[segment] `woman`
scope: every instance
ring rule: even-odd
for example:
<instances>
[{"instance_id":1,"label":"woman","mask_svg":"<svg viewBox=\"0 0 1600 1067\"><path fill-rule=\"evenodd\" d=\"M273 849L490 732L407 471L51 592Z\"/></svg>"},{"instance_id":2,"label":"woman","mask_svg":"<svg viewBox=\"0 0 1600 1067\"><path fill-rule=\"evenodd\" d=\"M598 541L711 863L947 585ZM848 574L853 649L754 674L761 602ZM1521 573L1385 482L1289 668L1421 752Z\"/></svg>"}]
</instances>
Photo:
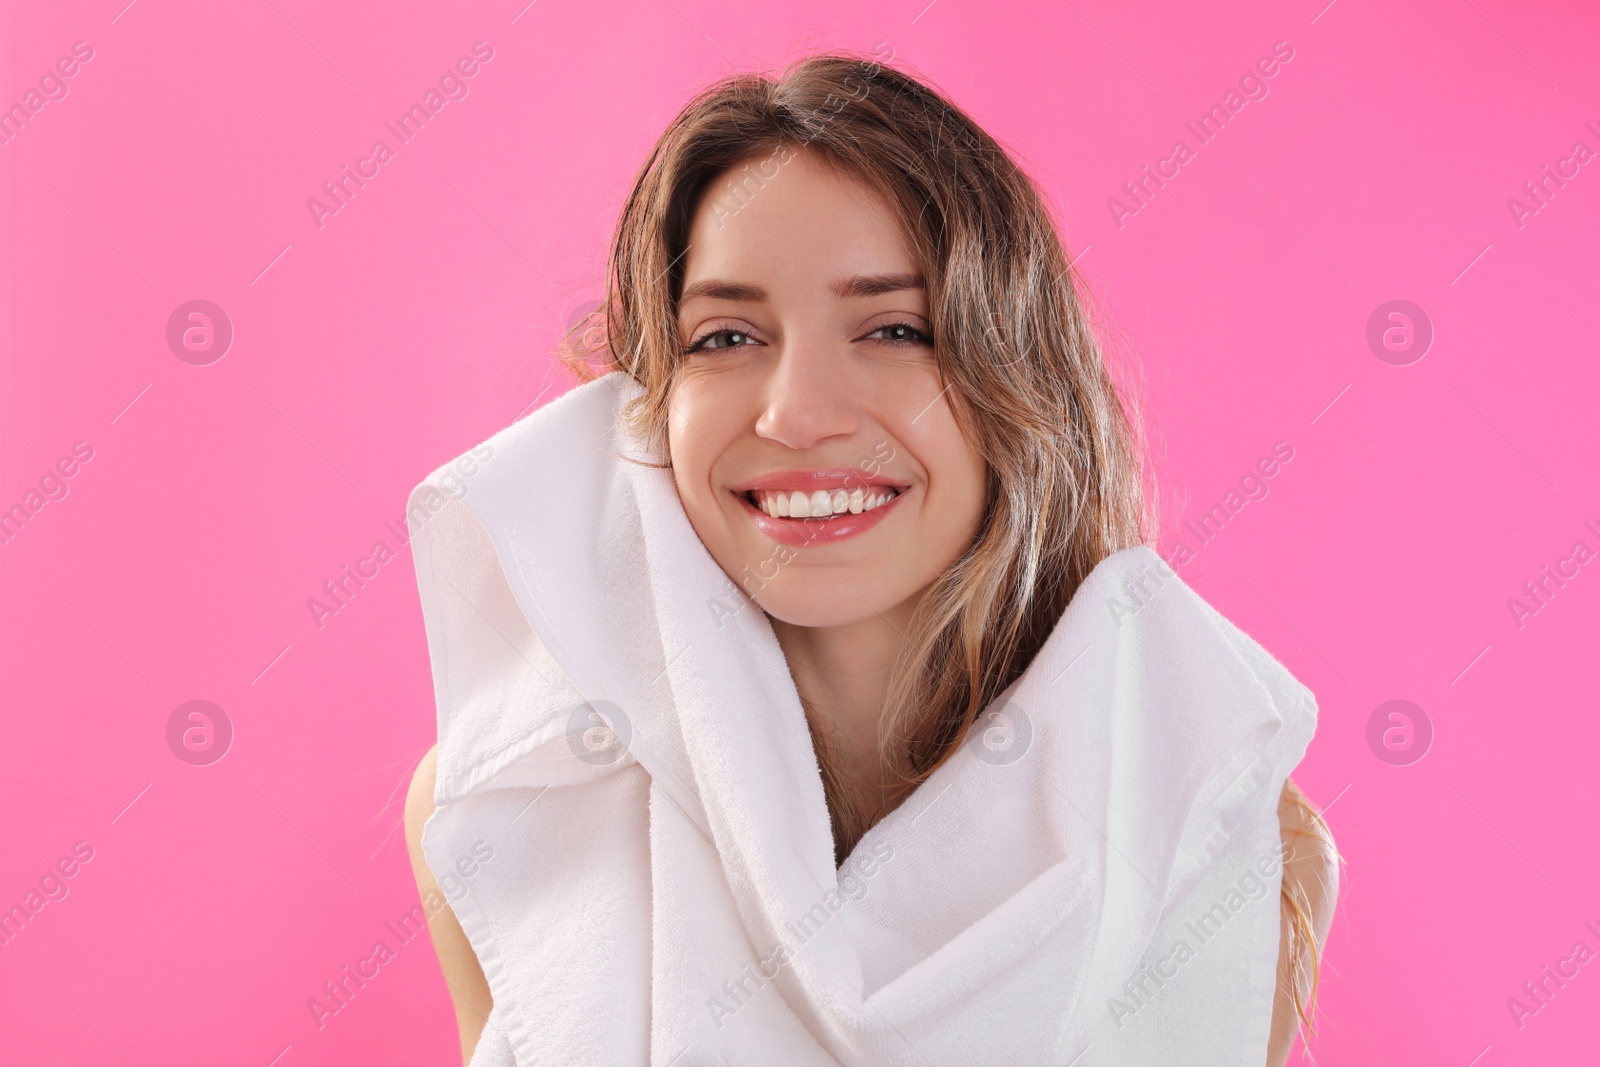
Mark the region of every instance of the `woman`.
<instances>
[{"instance_id":1,"label":"woman","mask_svg":"<svg viewBox=\"0 0 1600 1067\"><path fill-rule=\"evenodd\" d=\"M844 55L814 56L775 79L735 76L701 94L673 121L644 165L617 225L600 341L569 355L589 393L607 381L618 392L619 424L648 443L704 553L756 608L792 679L825 804L833 861L843 881L868 842L895 853L884 828L915 804L921 814L940 800L921 785L945 789L1010 760L979 750L1021 722L1035 739L1067 735L1070 709L1007 702L1041 690L1029 673L1125 679L1130 660L1080 662L1056 649L1070 620L1080 633L1106 643L1144 632L1154 677L1166 618L1197 627L1205 608L1170 572L1147 561L1143 461L1129 418L1078 303L1063 246L1033 184L994 140L939 94L885 65ZM1309 709L1298 745L1260 740L1247 784L1280 783L1273 851L1262 875L1280 875L1276 991L1207 1004L1197 974L1227 966L1227 945L1188 963L1204 941L1184 934L1184 952L1165 954L1178 914L1204 892L1178 894L1175 855L1192 856L1197 879L1217 852L1186 843L1199 831L1179 800L1157 808L1160 786L1109 769L1110 743L1062 744L1061 773L1028 780L1023 810L1060 809L1061 782L1123 774L1104 788L1173 825L1170 848L1106 831L1113 816L1088 817L1070 839L1098 852L1106 866L1081 884L1094 886L1096 919L1078 938L1121 963L1064 963L1078 988L1111 990L1107 1006L1075 1003L1068 1018L1037 1020L1055 1036L1034 1046L1083 1056L1079 1064L1134 1062L1127 1032L1162 1029L1161 1012L1245 1034L1204 1039L1195 1049L1248 1049L1227 1062L1286 1063L1298 1022L1307 1022L1336 893L1336 853L1326 823L1285 776L1311 734ZM480 539L486 577L456 579L419 548L418 566L439 686L442 748L431 750L414 776L405 812L413 866L426 899L450 861L443 835L424 846L436 800L484 788L490 762L506 789L538 789L517 800L558 851L584 805L553 809L599 784L507 766L548 724L481 743L479 763L456 759L450 785L435 778L465 728L446 720L445 605L454 596L524 654L504 670L578 684L585 708L629 656L579 679L583 649L552 622L563 598L530 590L561 577L512 560L529 525L495 519L494 492L514 493L540 466L535 458L501 460L505 488L463 491L476 516L450 505L413 544ZM726 1039L727 1015L770 999L780 1005L774 1028L791 1027L817 1059L791 1062L993 1062L961 1051L968 1036L983 1038L983 1022L932 1017L901 1037L909 1049L872 1044L870 985L932 957L948 934L974 927L985 908L928 916L944 931L919 949L885 948L876 964L864 943L883 927L841 919L834 930L856 932L828 949L864 960L843 997L859 1019L808 984L812 960L799 953L759 958L763 1001L742 980L706 999L714 1025L679 1049L660 1035L673 987L687 982L654 932L643 926L643 946L596 934L655 980L640 1021L625 1013L615 1027L641 1026L654 1062L750 1062ZM507 896L500 915L473 901L478 888L450 894L455 908L435 907L428 919L455 1006L465 1062L606 1062L541 1017L541 1004L501 1005L490 986L516 989L506 957L539 949L539 938L507 931L516 915L556 907L560 886L547 872L521 904ZM698 830L749 927L748 869L729 860L740 811L720 811L712 764L691 738L682 761L643 754L634 768L650 784L650 801L618 800L614 822L648 813L651 836L594 845L637 864L634 903L662 923L663 869L699 843L665 847L656 836L669 818ZM1302 722L1283 710L1298 699L1298 684L1252 645L1240 655L1290 696L1260 720ZM617 704L581 719L582 737L612 744L631 728ZM1147 895L1136 937L1109 934L1117 902ZM1238 975L1271 940L1247 942L1243 920L1229 928ZM516 842L510 817L451 830L458 848L483 826ZM1158 747L1181 748L1176 720L1162 742L1161 706L1147 725ZM729 596L719 602L741 627L753 616ZM894 907L894 881L860 909ZM649 721L656 738L681 745L674 730ZM1111 610L1085 608L1090 584ZM922 828L959 823L951 807Z\"/></svg>"}]
</instances>

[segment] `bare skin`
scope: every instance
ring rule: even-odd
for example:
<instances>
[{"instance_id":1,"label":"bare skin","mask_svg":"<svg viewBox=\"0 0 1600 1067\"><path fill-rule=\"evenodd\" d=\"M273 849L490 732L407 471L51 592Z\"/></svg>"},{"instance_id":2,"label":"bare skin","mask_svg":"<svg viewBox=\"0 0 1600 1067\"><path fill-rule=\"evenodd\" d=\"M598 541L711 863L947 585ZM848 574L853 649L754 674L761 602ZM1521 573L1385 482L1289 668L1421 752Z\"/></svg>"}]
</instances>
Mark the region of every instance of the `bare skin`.
<instances>
[{"instance_id":1,"label":"bare skin","mask_svg":"<svg viewBox=\"0 0 1600 1067\"><path fill-rule=\"evenodd\" d=\"M669 442L677 491L696 534L730 577L769 573L775 542L755 525L736 487L753 478L782 471L851 468L879 470L908 487L878 525L847 540L801 547L768 580L746 587L769 618L816 730L836 749L849 791L879 819L888 813L875 741L891 668L919 596L969 545L981 519L988 466L957 428L953 394L943 388L933 357L927 301L915 260L890 207L871 189L834 172L808 151L798 151L737 213L727 217L708 195L692 221L679 320L686 355L669 397ZM450 910L441 908L429 924L454 1002L466 1061L481 1034L491 1000L475 956ZM1317 944L1326 942L1338 874L1330 853L1312 847L1294 807L1283 804L1279 814L1287 849L1294 842L1283 877L1309 904ZM432 805L434 753L419 768L407 799L406 825L419 889L434 887L417 842ZM1267 1067L1283 1067L1295 1033L1286 950L1282 949Z\"/></svg>"},{"instance_id":2,"label":"bare skin","mask_svg":"<svg viewBox=\"0 0 1600 1067\"><path fill-rule=\"evenodd\" d=\"M818 733L832 745L859 806L880 818L889 812L875 742L890 669L919 596L974 540L981 520L988 478L986 461L957 428L954 393L945 388L934 356L931 319L920 267L892 209L870 188L837 173L810 150L776 152L777 174L730 217L715 196L705 197L691 224L678 322L686 353L670 392L668 437L676 486L692 526L728 575L764 574L776 543L755 524L736 490L750 479L785 471L841 469L891 477L906 488L879 525L847 540L798 547L770 579L745 586L769 618Z\"/></svg>"},{"instance_id":3,"label":"bare skin","mask_svg":"<svg viewBox=\"0 0 1600 1067\"><path fill-rule=\"evenodd\" d=\"M1288 801L1292 783L1287 783L1279 805L1280 833L1284 850L1283 886L1304 905L1312 930L1312 937L1319 954L1325 949L1331 928L1338 892L1339 869L1337 852L1329 830L1314 823L1299 806ZM1295 1011L1291 988L1291 967L1288 942L1290 917L1280 909L1280 939L1277 984L1274 998L1272 1022L1265 1067L1283 1067L1288 1061L1300 1021ZM1303 1001L1310 1000L1309 978L1302 974L1299 991Z\"/></svg>"},{"instance_id":4,"label":"bare skin","mask_svg":"<svg viewBox=\"0 0 1600 1067\"><path fill-rule=\"evenodd\" d=\"M462 1051L462 1063L467 1064L483 1032L492 1003L492 997L482 968L453 910L447 906L434 910L427 918L429 933L451 994ZM424 756L412 777L405 800L404 823L407 845L420 898L429 899L430 892L443 895L422 851L421 842L423 828L435 810L435 793L437 748L435 744Z\"/></svg>"}]
</instances>

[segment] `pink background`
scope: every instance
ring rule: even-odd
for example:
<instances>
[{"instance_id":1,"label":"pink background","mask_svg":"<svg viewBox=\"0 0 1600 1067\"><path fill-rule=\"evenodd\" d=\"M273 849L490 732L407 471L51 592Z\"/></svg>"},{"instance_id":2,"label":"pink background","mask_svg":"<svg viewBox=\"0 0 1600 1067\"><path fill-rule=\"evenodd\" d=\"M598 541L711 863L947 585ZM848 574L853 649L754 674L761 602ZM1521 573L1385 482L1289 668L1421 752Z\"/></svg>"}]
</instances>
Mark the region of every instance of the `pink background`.
<instances>
[{"instance_id":1,"label":"pink background","mask_svg":"<svg viewBox=\"0 0 1600 1067\"><path fill-rule=\"evenodd\" d=\"M0 509L16 504L81 439L95 454L0 552L4 823L0 907L10 908L80 839L95 856L0 954L5 1059L83 1064L434 1064L456 1054L446 991L427 942L412 942L320 1030L305 1003L417 900L399 827L405 778L434 735L433 704L414 574L405 550L319 630L305 602L382 538L422 475L569 387L548 356L572 309L598 292L607 235L633 172L672 112L728 67L771 66L812 45L883 46L946 91L1027 161L1066 220L1072 256L1146 370L1170 540L1281 439L1293 457L1183 572L1191 585L1283 660L1320 698L1320 730L1295 778L1328 811L1349 866L1323 977L1318 1055L1327 1064L1546 1064L1594 1057L1600 962L1591 962L1519 1029L1506 1001L1600 925L1594 671L1600 564L1591 562L1520 628L1506 601L1581 539L1600 550L1595 355L1600 163L1590 162L1520 228L1506 201L1581 140L1600 150L1599 18L1591 5L1478 0L1192 5L902 3L494 2L403 4L72 2L6 5L0 103L16 102L80 39L95 54L0 152L6 218ZM480 39L495 50L469 86L320 230L305 204ZM1278 40L1295 50L1269 87L1119 229L1106 201L1157 159ZM1369 314L1395 297L1419 303L1437 333L1424 359L1405 367L1379 361L1364 339ZM237 334L224 359L205 367L179 361L164 340L173 309L198 297L225 308ZM221 762L191 767L167 749L167 717L191 698L217 702L237 733ZM1365 740L1373 709L1400 697L1422 706L1436 733L1426 758L1405 767L1381 762Z\"/></svg>"}]
</instances>

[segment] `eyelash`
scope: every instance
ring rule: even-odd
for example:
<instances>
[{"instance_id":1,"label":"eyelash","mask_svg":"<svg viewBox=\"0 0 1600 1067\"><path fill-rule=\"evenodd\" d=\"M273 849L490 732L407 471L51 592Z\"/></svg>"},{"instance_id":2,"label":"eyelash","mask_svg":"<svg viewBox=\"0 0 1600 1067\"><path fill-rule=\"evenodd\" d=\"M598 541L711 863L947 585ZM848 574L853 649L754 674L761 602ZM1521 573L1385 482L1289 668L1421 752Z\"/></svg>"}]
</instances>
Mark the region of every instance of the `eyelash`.
<instances>
[{"instance_id":1,"label":"eyelash","mask_svg":"<svg viewBox=\"0 0 1600 1067\"><path fill-rule=\"evenodd\" d=\"M884 330L902 327L914 334L913 338L900 340L880 339L885 343L898 347L925 344L932 345L932 337L907 321L894 321L877 326L871 333L877 333ZM716 349L708 349L705 343L713 338L734 334L748 335L748 331L736 329L723 329L706 333L696 340L683 352L687 355L699 351L722 351L730 348L747 347L746 345L734 345Z\"/></svg>"}]
</instances>

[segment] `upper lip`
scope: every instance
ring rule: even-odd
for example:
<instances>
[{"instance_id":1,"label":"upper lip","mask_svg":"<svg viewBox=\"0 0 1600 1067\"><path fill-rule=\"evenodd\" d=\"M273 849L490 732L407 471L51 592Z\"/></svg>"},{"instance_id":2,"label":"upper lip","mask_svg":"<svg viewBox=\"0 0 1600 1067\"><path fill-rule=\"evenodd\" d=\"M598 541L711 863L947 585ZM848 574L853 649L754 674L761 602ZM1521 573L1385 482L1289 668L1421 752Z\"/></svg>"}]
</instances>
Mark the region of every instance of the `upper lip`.
<instances>
[{"instance_id":1,"label":"upper lip","mask_svg":"<svg viewBox=\"0 0 1600 1067\"><path fill-rule=\"evenodd\" d=\"M819 490L847 489L873 487L888 487L902 493L910 484L883 473L871 474L858 468L844 467L770 472L731 487L732 491L739 493L768 490L788 490L808 493Z\"/></svg>"}]
</instances>

